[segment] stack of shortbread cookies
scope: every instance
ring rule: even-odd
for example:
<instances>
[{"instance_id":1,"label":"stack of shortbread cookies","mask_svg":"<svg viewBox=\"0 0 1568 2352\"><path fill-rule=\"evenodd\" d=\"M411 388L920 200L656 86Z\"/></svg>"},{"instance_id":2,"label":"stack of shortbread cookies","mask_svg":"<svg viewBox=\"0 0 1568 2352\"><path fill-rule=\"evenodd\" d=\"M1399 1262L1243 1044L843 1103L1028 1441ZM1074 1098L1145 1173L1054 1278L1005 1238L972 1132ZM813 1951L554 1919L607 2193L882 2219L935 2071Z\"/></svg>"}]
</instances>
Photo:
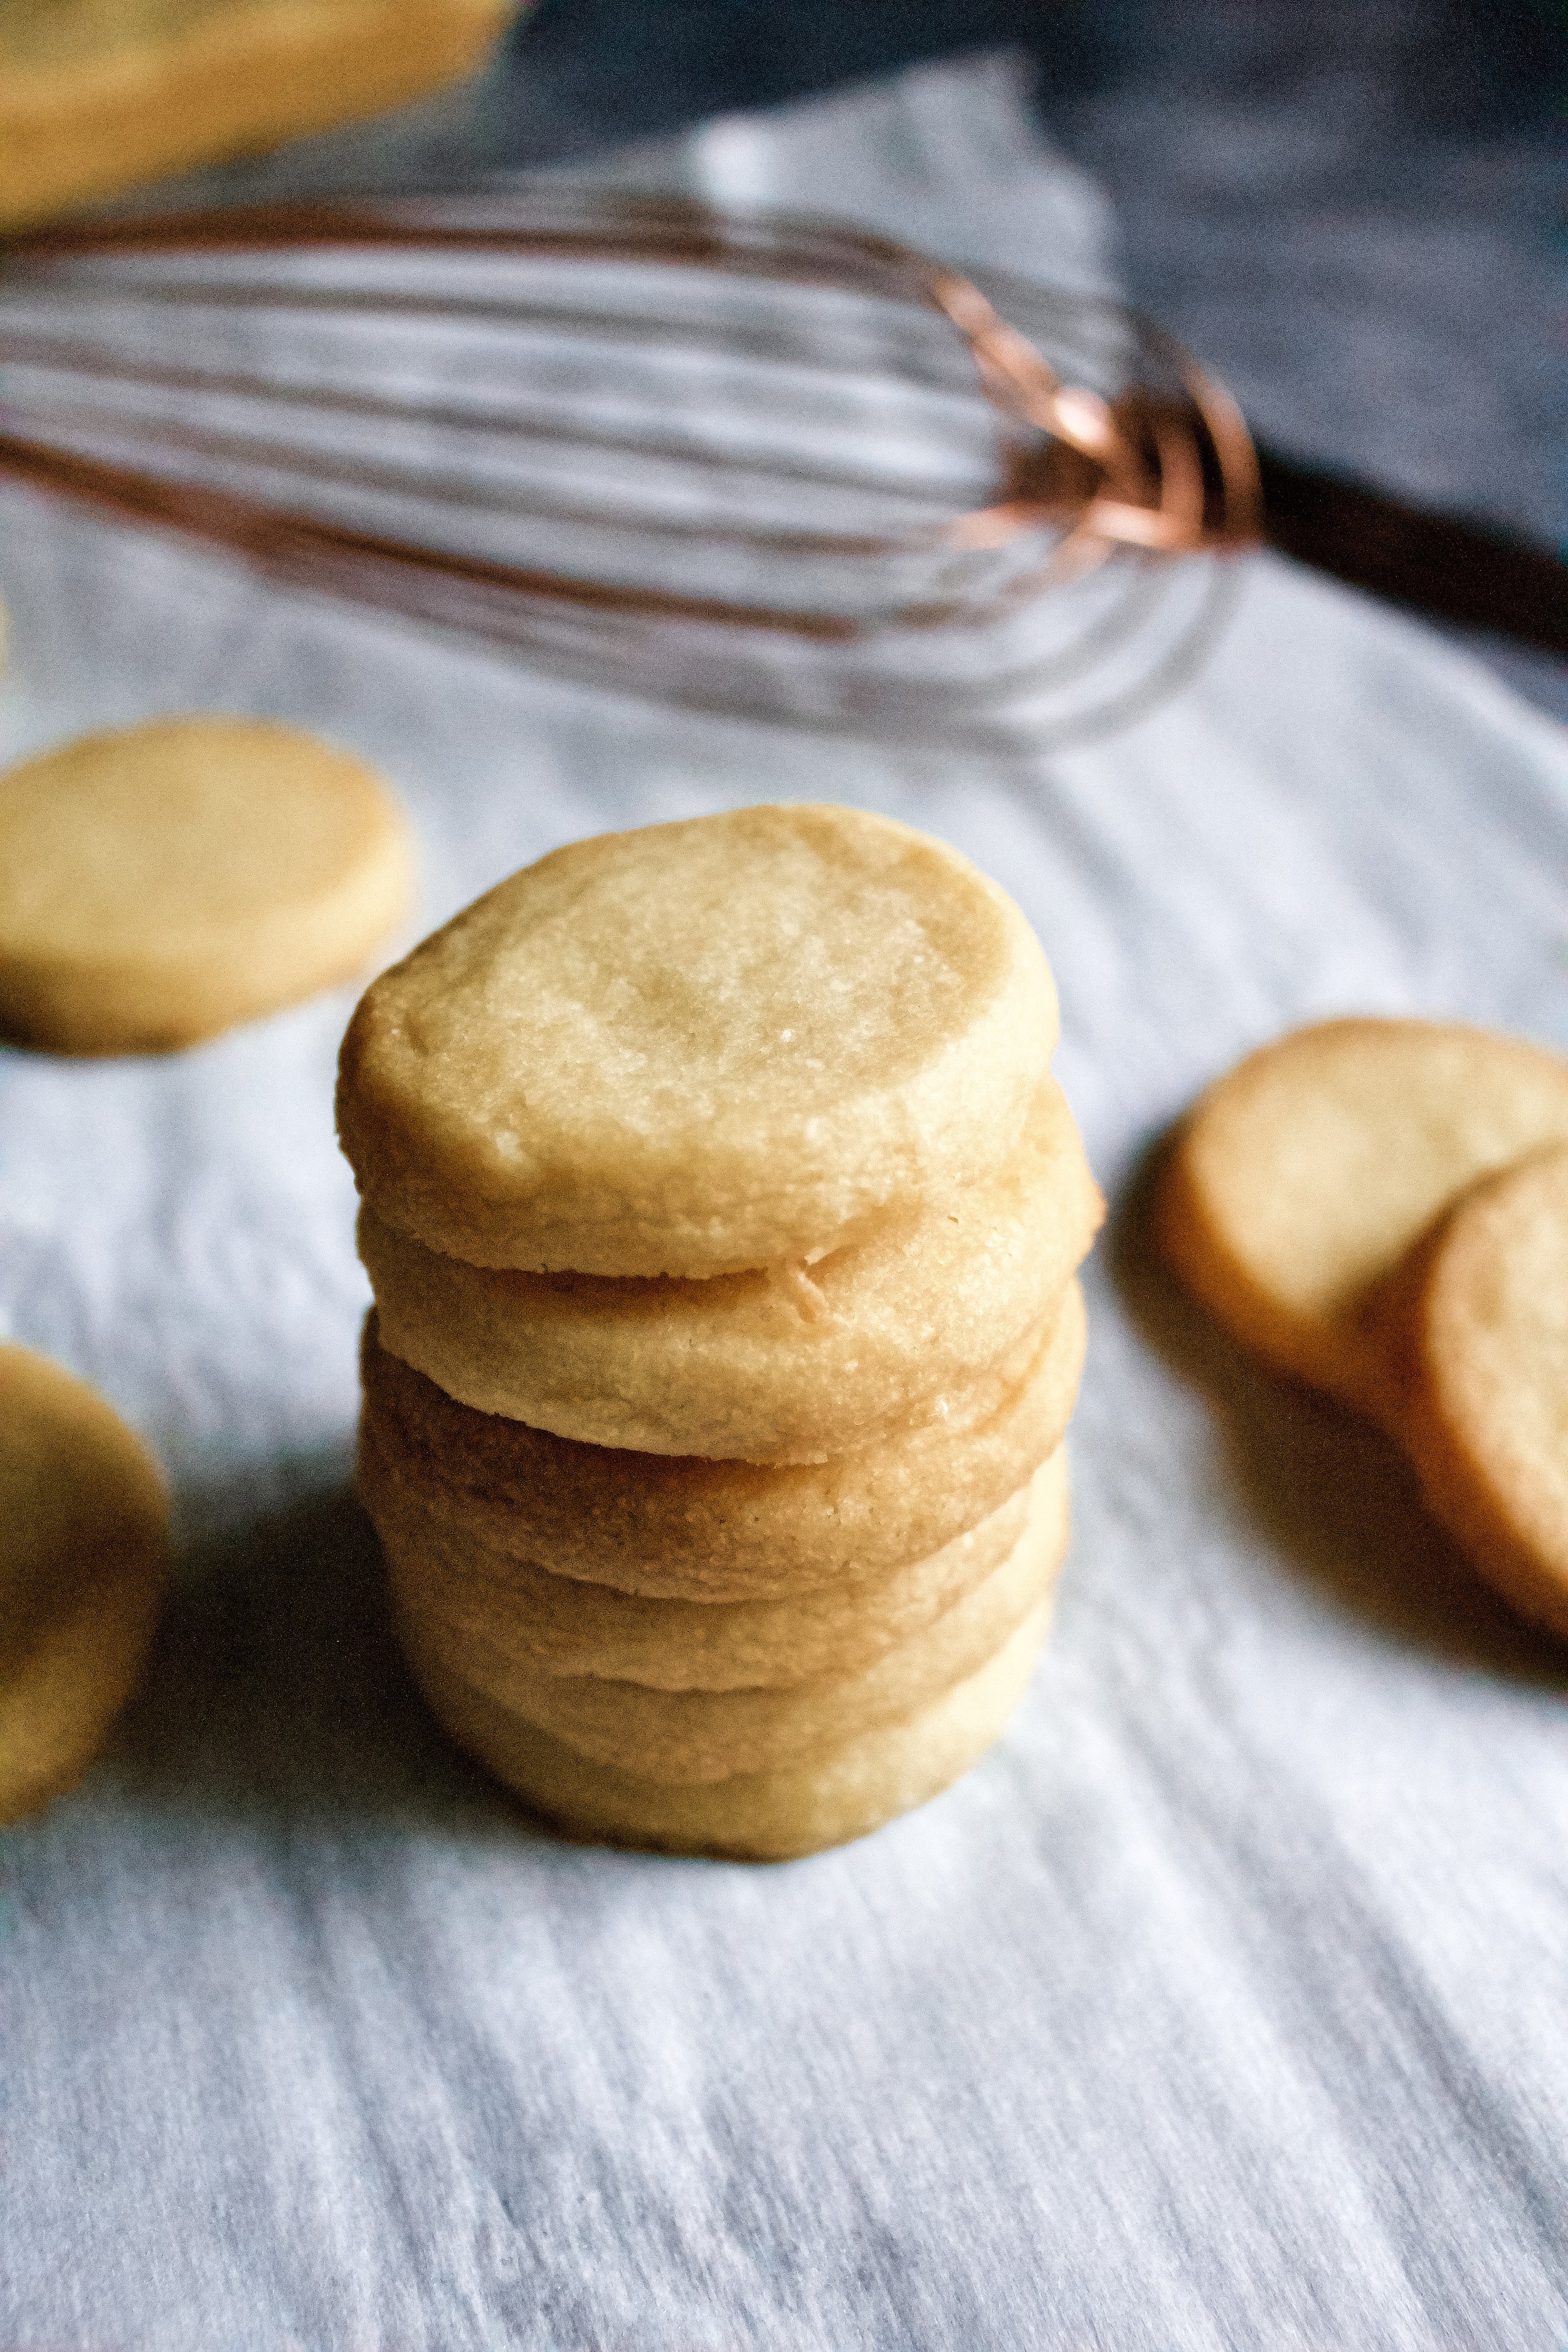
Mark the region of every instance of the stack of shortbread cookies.
<instances>
[{"instance_id":1,"label":"stack of shortbread cookies","mask_svg":"<svg viewBox=\"0 0 1568 2352\"><path fill-rule=\"evenodd\" d=\"M889 821L838 807L761 807L578 843L511 877L376 982L355 1012L342 1054L339 1128L363 1195L359 1242L377 1304L365 1332L360 1487L385 1546L398 1623L415 1675L451 1733L534 1806L575 1834L690 1851L782 1858L857 1836L943 1788L995 1738L1022 1691L1042 1638L1068 1524L1063 1437L1081 1370L1085 1322L1074 1276L1103 1212L1071 1116L1047 1069L1058 1030L1054 986L1037 941L1007 896L948 847Z\"/></svg>"}]
</instances>

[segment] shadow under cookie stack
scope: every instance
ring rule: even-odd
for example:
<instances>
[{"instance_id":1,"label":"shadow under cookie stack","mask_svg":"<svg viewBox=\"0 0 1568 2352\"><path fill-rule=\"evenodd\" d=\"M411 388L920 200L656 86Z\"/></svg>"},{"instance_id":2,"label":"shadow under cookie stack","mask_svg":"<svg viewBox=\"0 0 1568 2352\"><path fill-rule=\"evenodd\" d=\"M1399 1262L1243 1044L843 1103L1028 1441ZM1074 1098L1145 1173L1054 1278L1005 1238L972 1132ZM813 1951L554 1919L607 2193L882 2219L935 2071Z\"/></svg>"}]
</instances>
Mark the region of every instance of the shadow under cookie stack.
<instances>
[{"instance_id":1,"label":"shadow under cookie stack","mask_svg":"<svg viewBox=\"0 0 1568 2352\"><path fill-rule=\"evenodd\" d=\"M855 1838L948 1786L1004 1728L1038 1654L1068 1532L1065 1433L1083 1360L1084 1309L1074 1276L1102 1213L1074 1124L1047 1068L1058 1029L1053 983L1032 932L1006 896L948 847L888 820L834 807L763 807L581 842L539 861L464 911L367 992L344 1039L339 1128L363 1195L359 1243L376 1303L364 1332L360 1489L384 1546L398 1629L416 1680L449 1732L536 1810L575 1836L687 1852L782 1859Z\"/></svg>"}]
</instances>

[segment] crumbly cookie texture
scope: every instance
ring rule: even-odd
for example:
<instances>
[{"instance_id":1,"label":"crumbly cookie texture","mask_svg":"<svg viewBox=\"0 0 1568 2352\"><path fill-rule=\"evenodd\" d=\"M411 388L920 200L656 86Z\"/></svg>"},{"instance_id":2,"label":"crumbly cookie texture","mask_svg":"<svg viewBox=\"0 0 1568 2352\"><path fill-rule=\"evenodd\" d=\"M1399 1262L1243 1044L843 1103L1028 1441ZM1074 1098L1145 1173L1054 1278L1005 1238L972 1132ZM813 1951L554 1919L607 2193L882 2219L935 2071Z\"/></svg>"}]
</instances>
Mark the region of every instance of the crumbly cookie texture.
<instances>
[{"instance_id":1,"label":"crumbly cookie texture","mask_svg":"<svg viewBox=\"0 0 1568 2352\"><path fill-rule=\"evenodd\" d=\"M819 1256L889 1215L957 1198L1020 1138L1058 1036L1054 984L1033 933L1008 897L952 849L892 821L843 807L764 806L574 843L515 876L461 913L370 988L351 1023L340 1063L339 1133L368 1204L383 1224L473 1265L619 1276L707 1276Z\"/></svg>"},{"instance_id":2,"label":"crumbly cookie texture","mask_svg":"<svg viewBox=\"0 0 1568 2352\"><path fill-rule=\"evenodd\" d=\"M820 1464L784 1466L657 1455L586 1445L464 1406L381 1347L374 1309L363 1340L362 1458L374 1454L364 1478L377 1507L395 1491L406 1496L456 1544L532 1569L648 1599L701 1603L798 1602L830 1587L856 1588L936 1555L996 1512L1061 1444L1084 1363L1087 1318L1076 1280L1028 1366L978 1420L932 1420Z\"/></svg>"},{"instance_id":3,"label":"crumbly cookie texture","mask_svg":"<svg viewBox=\"0 0 1568 2352\"><path fill-rule=\"evenodd\" d=\"M0 228L15 229L164 174L251 152L403 104L477 69L513 11L510 0L8 0L0 12Z\"/></svg>"},{"instance_id":4,"label":"crumbly cookie texture","mask_svg":"<svg viewBox=\"0 0 1568 2352\"><path fill-rule=\"evenodd\" d=\"M551 1674L520 1662L488 1637L426 1614L399 1611L405 1638L490 1698L590 1758L658 1781L683 1783L724 1780L743 1773L784 1769L829 1752L879 1723L902 1719L934 1703L942 1692L978 1670L1043 1598L1061 1562L1060 1517L1042 1502L1005 1559L947 1607L859 1670L826 1682L713 1690L654 1688L630 1680Z\"/></svg>"},{"instance_id":5,"label":"crumbly cookie texture","mask_svg":"<svg viewBox=\"0 0 1568 2352\"><path fill-rule=\"evenodd\" d=\"M1065 1101L1047 1080L1022 1139L999 1169L934 1207L893 1220L820 1262L698 1281L540 1276L475 1267L424 1247L363 1208L359 1246L376 1298L382 1342L463 1402L582 1442L653 1453L781 1462L807 1461L890 1435L915 1420L976 1413L1016 1381L1089 1244L1104 1210Z\"/></svg>"},{"instance_id":6,"label":"crumbly cookie texture","mask_svg":"<svg viewBox=\"0 0 1568 2352\"><path fill-rule=\"evenodd\" d=\"M868 1670L901 1643L922 1632L998 1567L1021 1538L1031 1502L1027 1486L931 1557L876 1576L854 1576L789 1600L731 1603L656 1601L555 1574L489 1546L426 1509L416 1490L384 1473L374 1436L367 1433L360 1452L360 1491L383 1541L393 1591L404 1617L426 1621L437 1643L476 1644L476 1654L533 1674L589 1676L669 1691L822 1687ZM1068 1519L1066 1453L1059 1447L1033 1481L1038 1509L1048 1515L1058 1550L1065 1550Z\"/></svg>"},{"instance_id":7,"label":"crumbly cookie texture","mask_svg":"<svg viewBox=\"0 0 1568 2352\"><path fill-rule=\"evenodd\" d=\"M184 1046L355 976L401 925L411 903L414 865L406 824L378 774L363 761L298 730L249 718L187 717L86 737L0 775L0 1032L32 1045L68 1054L138 1053Z\"/></svg>"},{"instance_id":8,"label":"crumbly cookie texture","mask_svg":"<svg viewBox=\"0 0 1568 2352\"><path fill-rule=\"evenodd\" d=\"M1342 1019L1300 1030L1250 1055L1202 1096L1178 1132L1165 1170L1156 1213L1163 1252L1184 1280L1236 1337L1271 1363L1386 1423L1393 1409L1376 1296L1405 1254L1445 1207L1475 1181L1547 1141L1568 1139L1568 1061L1530 1043L1467 1027L1413 1020Z\"/></svg>"},{"instance_id":9,"label":"crumbly cookie texture","mask_svg":"<svg viewBox=\"0 0 1568 2352\"><path fill-rule=\"evenodd\" d=\"M1391 1416L1417 1471L1429 1508L1457 1535L1475 1565L1521 1615L1568 1638L1568 1147L1553 1145L1472 1186L1425 1239L1380 1303L1386 1359L1392 1368Z\"/></svg>"},{"instance_id":10,"label":"crumbly cookie texture","mask_svg":"<svg viewBox=\"0 0 1568 2352\"><path fill-rule=\"evenodd\" d=\"M80 1780L99 1752L140 1676L156 1624L168 1567L168 1501L161 1476L142 1445L100 1397L62 1369L18 1346L0 1346L0 1822L37 1810Z\"/></svg>"},{"instance_id":11,"label":"crumbly cookie texture","mask_svg":"<svg viewBox=\"0 0 1568 2352\"><path fill-rule=\"evenodd\" d=\"M928 1801L958 1779L1002 1733L1024 1693L1049 1622L1049 1599L1037 1606L987 1662L919 1713L859 1734L834 1751L790 1768L684 1785L659 1781L597 1762L511 1713L416 1645L409 1652L415 1676L452 1737L535 1810L569 1835L583 1840L752 1860L785 1860L848 1842Z\"/></svg>"}]
</instances>

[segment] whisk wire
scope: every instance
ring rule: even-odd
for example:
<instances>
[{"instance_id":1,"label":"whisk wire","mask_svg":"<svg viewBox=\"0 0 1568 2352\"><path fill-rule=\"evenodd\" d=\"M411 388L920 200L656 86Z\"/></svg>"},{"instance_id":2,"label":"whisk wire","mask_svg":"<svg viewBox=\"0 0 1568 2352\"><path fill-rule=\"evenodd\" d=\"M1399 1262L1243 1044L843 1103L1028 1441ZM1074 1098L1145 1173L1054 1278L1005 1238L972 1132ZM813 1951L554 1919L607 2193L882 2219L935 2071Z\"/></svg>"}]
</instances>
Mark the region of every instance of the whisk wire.
<instances>
[{"instance_id":1,"label":"whisk wire","mask_svg":"<svg viewBox=\"0 0 1568 2352\"><path fill-rule=\"evenodd\" d=\"M122 521L181 533L300 586L451 628L630 688L820 723L1061 735L1116 718L1213 625L1215 561L1258 535L1257 464L1235 406L1172 343L1117 306L959 274L889 240L837 226L531 186L466 197L281 206L79 225L12 247L0 268L0 475Z\"/></svg>"}]
</instances>

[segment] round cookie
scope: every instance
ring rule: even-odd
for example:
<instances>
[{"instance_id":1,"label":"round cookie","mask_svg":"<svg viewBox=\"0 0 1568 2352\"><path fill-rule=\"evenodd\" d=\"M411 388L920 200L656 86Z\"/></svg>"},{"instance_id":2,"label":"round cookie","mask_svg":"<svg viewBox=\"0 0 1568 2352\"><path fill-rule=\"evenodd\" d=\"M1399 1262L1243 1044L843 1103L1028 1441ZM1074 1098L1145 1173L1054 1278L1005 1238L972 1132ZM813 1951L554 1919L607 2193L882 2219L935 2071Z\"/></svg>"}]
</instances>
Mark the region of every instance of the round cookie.
<instances>
[{"instance_id":1,"label":"round cookie","mask_svg":"<svg viewBox=\"0 0 1568 2352\"><path fill-rule=\"evenodd\" d=\"M1038 1328L1053 1314L1104 1213L1060 1089L1045 1082L1020 1144L1001 1167L941 1204L882 1224L808 1270L795 1265L698 1280L639 1281L479 1268L426 1249L363 1207L358 1244L377 1303L381 1343L468 1405L604 1448L773 1462L809 1461L888 1435L910 1422L994 1403L1035 1350Z\"/></svg>"},{"instance_id":2,"label":"round cookie","mask_svg":"<svg viewBox=\"0 0 1568 2352\"><path fill-rule=\"evenodd\" d=\"M873 1578L852 1578L779 1601L725 1603L657 1601L554 1575L465 1536L424 1508L416 1493L379 1475L374 1439L361 1450L360 1488L385 1549L392 1589L405 1614L446 1630L458 1643L472 1639L529 1673L589 1676L674 1691L828 1685L868 1669L894 1647L918 1634L1000 1564L1022 1536L1031 1497L1027 1487L931 1559ZM1064 1447L1035 1476L1036 1508L1049 1526L1045 1540L1065 1554L1069 1523L1067 1465Z\"/></svg>"},{"instance_id":3,"label":"round cookie","mask_svg":"<svg viewBox=\"0 0 1568 2352\"><path fill-rule=\"evenodd\" d=\"M737 1773L781 1769L830 1751L879 1723L899 1720L932 1704L942 1691L977 1670L1044 1597L1060 1565L1059 1524L1049 1508L1030 1515L1019 1541L998 1566L924 1627L859 1672L826 1684L711 1691L655 1689L627 1681L550 1675L521 1664L481 1634L455 1630L420 1612L397 1609L400 1633L424 1656L435 1656L474 1688L588 1757L648 1779L683 1783L726 1779Z\"/></svg>"},{"instance_id":4,"label":"round cookie","mask_svg":"<svg viewBox=\"0 0 1568 2352\"><path fill-rule=\"evenodd\" d=\"M963 1427L935 1420L821 1464L767 1467L742 1462L650 1455L580 1444L461 1404L379 1345L376 1313L367 1317L361 1355L364 1398L361 1444L375 1454L378 1494L395 1484L459 1542L471 1541L552 1573L653 1598L714 1603L792 1600L847 1578L874 1578L933 1555L1003 1506L1061 1443L1079 1388L1087 1337L1082 1293L1075 1280L1029 1366L984 1416Z\"/></svg>"},{"instance_id":5,"label":"round cookie","mask_svg":"<svg viewBox=\"0 0 1568 2352\"><path fill-rule=\"evenodd\" d=\"M1543 1150L1471 1187L1423 1244L1389 1292L1391 1359L1399 1376L1397 1433L1416 1467L1429 1508L1456 1534L1479 1570L1523 1616L1568 1638L1568 1147Z\"/></svg>"},{"instance_id":6,"label":"round cookie","mask_svg":"<svg viewBox=\"0 0 1568 2352\"><path fill-rule=\"evenodd\" d=\"M338 1112L342 1148L379 1222L472 1265L616 1276L713 1276L821 1255L888 1213L956 1196L1008 1152L1022 1131L1058 1036L1055 991L1039 945L1007 896L950 847L888 819L833 806L759 807L587 840L553 852L480 898L374 983L351 1021L341 1059Z\"/></svg>"},{"instance_id":7,"label":"round cookie","mask_svg":"<svg viewBox=\"0 0 1568 2352\"><path fill-rule=\"evenodd\" d=\"M18 1346L0 1345L0 1822L16 1820L75 1784L89 1769L139 1677L153 1637L167 1573L168 1501L162 1479L142 1444L101 1398L58 1367Z\"/></svg>"},{"instance_id":8,"label":"round cookie","mask_svg":"<svg viewBox=\"0 0 1568 2352\"><path fill-rule=\"evenodd\" d=\"M191 716L83 738L0 775L0 1034L55 1052L92 1055L180 1048L354 976L404 920L411 902L414 862L405 821L376 772L362 761L290 729L258 719Z\"/></svg>"},{"instance_id":9,"label":"round cookie","mask_svg":"<svg viewBox=\"0 0 1568 2352\"><path fill-rule=\"evenodd\" d=\"M582 1757L559 1740L509 1714L434 1659L414 1658L415 1678L448 1733L535 1811L568 1835L585 1841L743 1860L788 1860L842 1844L929 1801L961 1777L1002 1733L1025 1693L1049 1622L1049 1601L1034 1610L989 1662L921 1713L868 1732L802 1767L684 1786L654 1781Z\"/></svg>"},{"instance_id":10,"label":"round cookie","mask_svg":"<svg viewBox=\"0 0 1568 2352\"><path fill-rule=\"evenodd\" d=\"M1162 1248L1180 1276L1237 1338L1270 1362L1381 1421L1389 1416L1389 1378L1372 1305L1379 1286L1434 1218L1470 1182L1545 1141L1568 1138L1568 1062L1537 1046L1476 1029L1410 1020L1344 1019L1298 1031L1250 1055L1203 1095L1177 1133L1156 1208Z\"/></svg>"}]
</instances>

